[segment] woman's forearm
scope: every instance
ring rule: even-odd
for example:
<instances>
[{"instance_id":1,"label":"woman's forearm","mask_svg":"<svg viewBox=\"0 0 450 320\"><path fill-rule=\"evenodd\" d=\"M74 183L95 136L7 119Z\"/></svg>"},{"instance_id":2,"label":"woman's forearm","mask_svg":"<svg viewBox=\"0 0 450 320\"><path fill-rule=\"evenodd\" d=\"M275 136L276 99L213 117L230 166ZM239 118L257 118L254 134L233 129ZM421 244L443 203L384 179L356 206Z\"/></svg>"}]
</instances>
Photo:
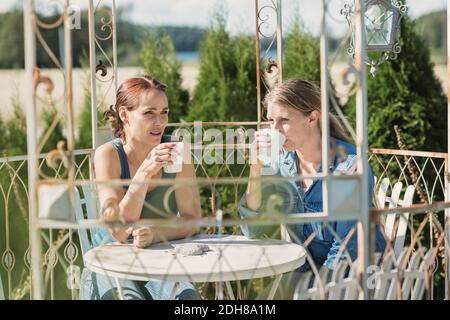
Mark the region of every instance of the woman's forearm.
<instances>
[{"instance_id":1,"label":"woman's forearm","mask_svg":"<svg viewBox=\"0 0 450 320\"><path fill-rule=\"evenodd\" d=\"M192 236L199 233L199 227L195 226L187 225L189 226L178 227L180 228L166 227L152 227L152 229L154 236L152 243L155 243L167 241L180 239ZM127 231L128 227L121 227L114 229L110 229L110 232L115 239L119 242L124 242L128 239L130 235ZM193 219L184 219L188 221Z\"/></svg>"},{"instance_id":2,"label":"woman's forearm","mask_svg":"<svg viewBox=\"0 0 450 320\"><path fill-rule=\"evenodd\" d=\"M246 193L247 207L251 210L256 211L261 205L262 198L261 193L261 183L260 179L255 179L261 177L261 165L255 164L250 167L250 179L248 184Z\"/></svg>"},{"instance_id":3,"label":"woman's forearm","mask_svg":"<svg viewBox=\"0 0 450 320\"><path fill-rule=\"evenodd\" d=\"M129 228L127 227L121 227L117 229L110 229L110 232L114 239L118 241L123 243L124 242L128 239L129 235L130 234L125 231Z\"/></svg>"},{"instance_id":4,"label":"woman's forearm","mask_svg":"<svg viewBox=\"0 0 450 320\"><path fill-rule=\"evenodd\" d=\"M125 221L135 221L139 220L144 203L148 188L148 185L143 183L131 183L128 188L127 192L119 204L121 214ZM131 182L138 182L145 181L146 177L138 171Z\"/></svg>"},{"instance_id":5,"label":"woman's forearm","mask_svg":"<svg viewBox=\"0 0 450 320\"><path fill-rule=\"evenodd\" d=\"M164 227L166 228L160 227L152 228L154 236L152 243L156 243L186 238L194 235L199 233L199 228L194 226L186 226L178 228L174 228Z\"/></svg>"}]
</instances>

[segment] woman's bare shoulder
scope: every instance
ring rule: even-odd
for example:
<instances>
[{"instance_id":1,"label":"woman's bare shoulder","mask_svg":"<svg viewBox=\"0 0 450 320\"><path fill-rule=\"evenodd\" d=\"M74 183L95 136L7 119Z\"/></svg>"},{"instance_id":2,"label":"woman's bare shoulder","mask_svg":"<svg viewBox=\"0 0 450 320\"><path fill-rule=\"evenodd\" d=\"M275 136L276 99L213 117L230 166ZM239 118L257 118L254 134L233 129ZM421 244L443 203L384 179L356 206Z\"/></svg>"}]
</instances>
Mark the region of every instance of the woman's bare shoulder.
<instances>
[{"instance_id":1,"label":"woman's bare shoulder","mask_svg":"<svg viewBox=\"0 0 450 320\"><path fill-rule=\"evenodd\" d=\"M114 147L112 143L108 142L98 147L95 151L94 157L94 161L95 171L97 172L100 170L105 169L114 175L118 172L120 177L120 160L117 152Z\"/></svg>"},{"instance_id":2,"label":"woman's bare shoulder","mask_svg":"<svg viewBox=\"0 0 450 320\"><path fill-rule=\"evenodd\" d=\"M108 142L104 144L96 148L95 153L95 157L103 158L104 157L111 157L115 153L118 159L117 152L111 142Z\"/></svg>"}]
</instances>

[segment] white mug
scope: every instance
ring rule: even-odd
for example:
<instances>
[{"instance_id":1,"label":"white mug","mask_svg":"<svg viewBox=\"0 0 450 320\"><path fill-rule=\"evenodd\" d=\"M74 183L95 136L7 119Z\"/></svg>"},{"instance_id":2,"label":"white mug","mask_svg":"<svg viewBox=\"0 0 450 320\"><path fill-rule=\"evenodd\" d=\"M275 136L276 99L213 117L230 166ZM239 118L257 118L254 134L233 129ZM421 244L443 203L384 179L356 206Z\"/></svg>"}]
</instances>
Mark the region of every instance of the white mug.
<instances>
[{"instance_id":1,"label":"white mug","mask_svg":"<svg viewBox=\"0 0 450 320\"><path fill-rule=\"evenodd\" d=\"M287 138L277 130L268 128L260 130L260 132L270 135L270 147L266 148L260 148L258 154L258 159L263 163L262 173L270 175L276 174L279 168L279 164L280 154L284 143Z\"/></svg>"},{"instance_id":2,"label":"white mug","mask_svg":"<svg viewBox=\"0 0 450 320\"><path fill-rule=\"evenodd\" d=\"M178 142L173 142L171 143L175 143L175 146L172 150L171 154L171 158L173 162L173 164L165 166L164 168L164 172L169 173L177 173L182 171L183 163L184 147L184 143L185 142L182 141Z\"/></svg>"}]
</instances>

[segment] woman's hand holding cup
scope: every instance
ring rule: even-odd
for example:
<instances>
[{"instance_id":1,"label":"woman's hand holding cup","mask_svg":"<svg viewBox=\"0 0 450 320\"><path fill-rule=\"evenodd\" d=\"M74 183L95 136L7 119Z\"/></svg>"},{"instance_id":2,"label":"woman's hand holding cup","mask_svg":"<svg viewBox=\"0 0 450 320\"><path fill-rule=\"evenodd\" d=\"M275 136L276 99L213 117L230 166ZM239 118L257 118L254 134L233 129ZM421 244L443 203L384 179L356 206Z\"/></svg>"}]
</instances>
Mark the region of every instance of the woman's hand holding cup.
<instances>
[{"instance_id":1,"label":"woman's hand holding cup","mask_svg":"<svg viewBox=\"0 0 450 320\"><path fill-rule=\"evenodd\" d=\"M174 147L175 149L176 143L171 142L166 143L162 143L153 148L147 157L143 162L139 168L139 171L144 173L146 178L150 178L157 174L163 167L173 164L172 155L172 151Z\"/></svg>"},{"instance_id":2,"label":"woman's hand holding cup","mask_svg":"<svg viewBox=\"0 0 450 320\"><path fill-rule=\"evenodd\" d=\"M265 150L270 149L271 143L271 135L266 132L261 130L255 132L255 138L252 144L251 145L251 164L260 167L264 165L260 155L263 150Z\"/></svg>"},{"instance_id":3,"label":"woman's hand holding cup","mask_svg":"<svg viewBox=\"0 0 450 320\"><path fill-rule=\"evenodd\" d=\"M267 174L275 174L278 169L279 163L279 159L282 149L284 143L286 139L284 135L277 130L266 128L268 129L263 129L255 133L255 140L252 146L253 147L252 154L256 156L256 160L254 156L252 158L252 164L256 164L259 168L263 167L263 172Z\"/></svg>"}]
</instances>

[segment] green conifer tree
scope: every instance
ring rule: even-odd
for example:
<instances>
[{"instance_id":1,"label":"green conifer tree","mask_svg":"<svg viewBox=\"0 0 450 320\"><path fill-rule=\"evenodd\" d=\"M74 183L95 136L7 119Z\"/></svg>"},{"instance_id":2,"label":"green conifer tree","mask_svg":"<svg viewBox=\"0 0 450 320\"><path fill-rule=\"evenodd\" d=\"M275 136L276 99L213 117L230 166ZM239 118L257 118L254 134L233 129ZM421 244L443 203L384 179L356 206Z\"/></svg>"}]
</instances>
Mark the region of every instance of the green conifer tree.
<instances>
[{"instance_id":1,"label":"green conifer tree","mask_svg":"<svg viewBox=\"0 0 450 320\"><path fill-rule=\"evenodd\" d=\"M11 100L13 115L11 119L6 122L7 142L6 152L8 156L23 155L27 153L27 146L26 123L26 119L24 111L19 99L18 94L12 96Z\"/></svg>"},{"instance_id":2,"label":"green conifer tree","mask_svg":"<svg viewBox=\"0 0 450 320\"><path fill-rule=\"evenodd\" d=\"M295 78L299 78L320 84L320 46L319 39L306 31L298 15L294 16L292 24L286 38L285 46L284 50L285 54L284 58L283 75L284 79Z\"/></svg>"},{"instance_id":3,"label":"green conifer tree","mask_svg":"<svg viewBox=\"0 0 450 320\"><path fill-rule=\"evenodd\" d=\"M170 110L169 117L169 122L180 122L186 116L188 109L189 93L186 89L182 88L181 67L182 67L181 61L176 58L174 46L171 39L163 29L149 31L142 42L140 56L140 63L146 73L164 83L168 86L167 92Z\"/></svg>"},{"instance_id":4,"label":"green conifer tree","mask_svg":"<svg viewBox=\"0 0 450 320\"><path fill-rule=\"evenodd\" d=\"M217 10L200 46L200 70L197 85L194 91L188 118L192 121L196 120L209 121L256 121L256 63L254 51L255 44L252 37L241 35L234 39L230 36L225 27L226 23L226 17L224 13Z\"/></svg>"}]
</instances>

